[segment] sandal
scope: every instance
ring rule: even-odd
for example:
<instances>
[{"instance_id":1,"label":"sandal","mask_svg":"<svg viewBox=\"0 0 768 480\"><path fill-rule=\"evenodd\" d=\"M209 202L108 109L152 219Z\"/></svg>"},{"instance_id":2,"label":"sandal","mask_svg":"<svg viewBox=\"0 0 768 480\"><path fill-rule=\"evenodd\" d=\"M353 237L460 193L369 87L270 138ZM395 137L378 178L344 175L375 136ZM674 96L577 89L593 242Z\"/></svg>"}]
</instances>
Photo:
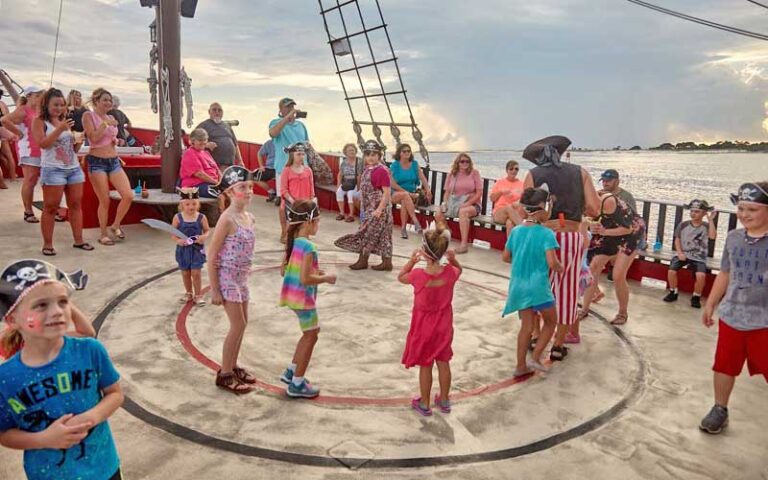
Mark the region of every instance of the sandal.
<instances>
[{"instance_id":1,"label":"sandal","mask_svg":"<svg viewBox=\"0 0 768 480\"><path fill-rule=\"evenodd\" d=\"M87 242L83 242L85 243L77 244L73 244L73 248L80 249L86 251L90 251L94 250L94 247L90 244Z\"/></svg>"},{"instance_id":2,"label":"sandal","mask_svg":"<svg viewBox=\"0 0 768 480\"><path fill-rule=\"evenodd\" d=\"M41 251L43 255L48 256L54 256L57 254L54 248L50 247L43 247Z\"/></svg>"},{"instance_id":3,"label":"sandal","mask_svg":"<svg viewBox=\"0 0 768 480\"><path fill-rule=\"evenodd\" d=\"M187 292L181 296L179 300L180 303L185 304L193 300L193 296L192 292Z\"/></svg>"},{"instance_id":4,"label":"sandal","mask_svg":"<svg viewBox=\"0 0 768 480\"><path fill-rule=\"evenodd\" d=\"M35 224L40 222L41 221L37 218L33 212L25 212L24 215L24 220L25 222Z\"/></svg>"},{"instance_id":5,"label":"sandal","mask_svg":"<svg viewBox=\"0 0 768 480\"><path fill-rule=\"evenodd\" d=\"M255 377L249 373L244 369L239 367L234 367L233 372L236 377L240 382L251 385L255 384L257 381L256 377Z\"/></svg>"},{"instance_id":6,"label":"sandal","mask_svg":"<svg viewBox=\"0 0 768 480\"><path fill-rule=\"evenodd\" d=\"M568 348L564 346L553 346L550 353L550 361L563 361L568 354Z\"/></svg>"},{"instance_id":7,"label":"sandal","mask_svg":"<svg viewBox=\"0 0 768 480\"><path fill-rule=\"evenodd\" d=\"M123 240L125 239L125 235L123 231L119 228L113 227L109 227L109 229L115 237L119 239L119 240Z\"/></svg>"},{"instance_id":8,"label":"sandal","mask_svg":"<svg viewBox=\"0 0 768 480\"><path fill-rule=\"evenodd\" d=\"M581 321L587 317L589 316L589 310L586 310L582 309L578 311L576 319L577 321Z\"/></svg>"},{"instance_id":9,"label":"sandal","mask_svg":"<svg viewBox=\"0 0 768 480\"><path fill-rule=\"evenodd\" d=\"M341 221L345 219L345 218L344 214L340 213L334 218L338 221Z\"/></svg>"},{"instance_id":10,"label":"sandal","mask_svg":"<svg viewBox=\"0 0 768 480\"><path fill-rule=\"evenodd\" d=\"M618 326L626 324L628 320L628 316L627 314L617 313L613 320L609 324Z\"/></svg>"},{"instance_id":11,"label":"sandal","mask_svg":"<svg viewBox=\"0 0 768 480\"><path fill-rule=\"evenodd\" d=\"M66 220L66 218L57 213L54 218L55 222L65 222Z\"/></svg>"},{"instance_id":12,"label":"sandal","mask_svg":"<svg viewBox=\"0 0 768 480\"><path fill-rule=\"evenodd\" d=\"M347 216L345 220L346 223L351 223L355 221L355 217L351 216Z\"/></svg>"},{"instance_id":13,"label":"sandal","mask_svg":"<svg viewBox=\"0 0 768 480\"><path fill-rule=\"evenodd\" d=\"M251 387L240 382L234 373L224 374L223 375L220 370L217 373L215 383L217 387L238 395L246 394L252 391Z\"/></svg>"},{"instance_id":14,"label":"sandal","mask_svg":"<svg viewBox=\"0 0 768 480\"><path fill-rule=\"evenodd\" d=\"M114 246L115 242L109 237L108 236L104 236L98 240L98 243L105 246Z\"/></svg>"},{"instance_id":15,"label":"sandal","mask_svg":"<svg viewBox=\"0 0 768 480\"><path fill-rule=\"evenodd\" d=\"M534 337L533 339L532 337L529 343L528 350L532 352L535 348L538 338Z\"/></svg>"},{"instance_id":16,"label":"sandal","mask_svg":"<svg viewBox=\"0 0 768 480\"><path fill-rule=\"evenodd\" d=\"M198 295L200 296L195 296L193 301L196 306L201 307L205 306L207 304L202 295Z\"/></svg>"}]
</instances>

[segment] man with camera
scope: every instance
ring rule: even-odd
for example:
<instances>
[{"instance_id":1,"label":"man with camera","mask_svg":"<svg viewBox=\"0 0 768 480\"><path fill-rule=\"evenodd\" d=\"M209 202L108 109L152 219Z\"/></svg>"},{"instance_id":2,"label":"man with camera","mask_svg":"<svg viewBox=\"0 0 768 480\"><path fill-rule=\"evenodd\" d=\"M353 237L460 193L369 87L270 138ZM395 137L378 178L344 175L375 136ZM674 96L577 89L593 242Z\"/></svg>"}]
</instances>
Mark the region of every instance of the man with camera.
<instances>
[{"instance_id":1,"label":"man with camera","mask_svg":"<svg viewBox=\"0 0 768 480\"><path fill-rule=\"evenodd\" d=\"M288 155L283 149L297 142L309 142L307 130L304 124L298 119L307 117L307 113L296 109L296 103L293 99L285 97L279 101L279 111L278 118L273 119L269 125L269 134L272 139L274 144L275 156L274 166L278 180L287 162ZM278 181L276 185L278 203L281 194Z\"/></svg>"},{"instance_id":2,"label":"man with camera","mask_svg":"<svg viewBox=\"0 0 768 480\"><path fill-rule=\"evenodd\" d=\"M237 139L229 123L223 120L223 107L217 102L213 102L208 109L209 119L205 120L196 127L204 129L208 134L209 140L205 148L210 151L213 158L221 170L233 165L243 165L243 161L238 146Z\"/></svg>"}]
</instances>

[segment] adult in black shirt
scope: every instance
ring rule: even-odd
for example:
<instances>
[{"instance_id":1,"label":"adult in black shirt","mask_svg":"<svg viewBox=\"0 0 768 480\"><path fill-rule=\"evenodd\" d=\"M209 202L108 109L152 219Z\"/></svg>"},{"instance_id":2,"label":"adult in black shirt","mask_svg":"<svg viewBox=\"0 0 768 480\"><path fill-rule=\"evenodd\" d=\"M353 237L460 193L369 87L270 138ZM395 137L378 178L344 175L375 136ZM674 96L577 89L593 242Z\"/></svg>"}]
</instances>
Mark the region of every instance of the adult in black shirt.
<instances>
[{"instance_id":1,"label":"adult in black shirt","mask_svg":"<svg viewBox=\"0 0 768 480\"><path fill-rule=\"evenodd\" d=\"M82 103L82 95L80 91L72 89L67 96L67 109L68 111L67 116L73 120L74 124L71 131L80 132L84 132L84 129L82 121L82 116L87 110Z\"/></svg>"},{"instance_id":2,"label":"adult in black shirt","mask_svg":"<svg viewBox=\"0 0 768 480\"><path fill-rule=\"evenodd\" d=\"M131 124L130 119L119 109L120 105L120 99L116 96L112 96L113 108L107 113L117 120L118 135L118 139L123 140L122 144L124 145L127 139L127 135L126 128L131 129Z\"/></svg>"},{"instance_id":3,"label":"adult in black shirt","mask_svg":"<svg viewBox=\"0 0 768 480\"><path fill-rule=\"evenodd\" d=\"M196 128L203 128L208 134L209 140L206 148L210 151L215 161L222 170L231 165L242 165L243 161L237 143L237 139L232 129L229 124L223 122L223 109L219 103L215 102L210 105L208 112L210 118L199 124Z\"/></svg>"}]
</instances>

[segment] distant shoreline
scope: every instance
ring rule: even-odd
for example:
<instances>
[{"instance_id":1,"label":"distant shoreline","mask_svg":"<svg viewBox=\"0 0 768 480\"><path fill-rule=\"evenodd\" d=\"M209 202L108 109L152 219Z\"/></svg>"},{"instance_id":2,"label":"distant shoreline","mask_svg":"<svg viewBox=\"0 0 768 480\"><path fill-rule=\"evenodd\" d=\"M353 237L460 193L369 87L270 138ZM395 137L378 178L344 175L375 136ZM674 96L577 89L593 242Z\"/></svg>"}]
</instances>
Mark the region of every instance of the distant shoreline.
<instances>
[{"instance_id":1,"label":"distant shoreline","mask_svg":"<svg viewBox=\"0 0 768 480\"><path fill-rule=\"evenodd\" d=\"M688 153L710 153L714 154L727 153L768 153L768 147L764 150L750 150L737 148L729 149L687 149L683 150L671 149L671 150L654 147L647 149L623 149L619 150L615 149L597 149L579 148L570 150L573 152L581 152L590 153L597 152L620 153L652 152L679 153L683 154ZM518 152L522 152L524 149L486 149L464 150L430 150L430 153L450 154L469 153L495 153Z\"/></svg>"}]
</instances>

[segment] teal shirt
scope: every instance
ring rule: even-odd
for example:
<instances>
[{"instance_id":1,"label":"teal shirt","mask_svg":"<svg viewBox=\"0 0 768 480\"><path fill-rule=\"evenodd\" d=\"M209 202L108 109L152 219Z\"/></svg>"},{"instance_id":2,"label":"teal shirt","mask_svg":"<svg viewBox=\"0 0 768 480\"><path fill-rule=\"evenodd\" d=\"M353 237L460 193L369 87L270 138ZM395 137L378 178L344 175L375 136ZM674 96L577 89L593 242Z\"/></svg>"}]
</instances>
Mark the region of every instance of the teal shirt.
<instances>
[{"instance_id":1,"label":"teal shirt","mask_svg":"<svg viewBox=\"0 0 768 480\"><path fill-rule=\"evenodd\" d=\"M411 193L415 192L420 183L418 171L419 167L417 161L413 159L410 169L404 170L401 166L399 161L394 161L391 165L390 169L395 182L403 189Z\"/></svg>"},{"instance_id":2,"label":"teal shirt","mask_svg":"<svg viewBox=\"0 0 768 480\"><path fill-rule=\"evenodd\" d=\"M278 176L283 171L288 159L288 155L283 149L297 142L309 142L306 126L301 122L296 120L286 124L283 128L278 136L272 138L275 150L274 161L274 167ZM282 116L270 121L269 130L282 120Z\"/></svg>"},{"instance_id":3,"label":"teal shirt","mask_svg":"<svg viewBox=\"0 0 768 480\"><path fill-rule=\"evenodd\" d=\"M549 268L546 258L546 251L559 248L555 234L552 230L538 224L516 226L512 231L504 248L512 253L511 275L507 301L502 316L515 312L554 301L549 278Z\"/></svg>"}]
</instances>

